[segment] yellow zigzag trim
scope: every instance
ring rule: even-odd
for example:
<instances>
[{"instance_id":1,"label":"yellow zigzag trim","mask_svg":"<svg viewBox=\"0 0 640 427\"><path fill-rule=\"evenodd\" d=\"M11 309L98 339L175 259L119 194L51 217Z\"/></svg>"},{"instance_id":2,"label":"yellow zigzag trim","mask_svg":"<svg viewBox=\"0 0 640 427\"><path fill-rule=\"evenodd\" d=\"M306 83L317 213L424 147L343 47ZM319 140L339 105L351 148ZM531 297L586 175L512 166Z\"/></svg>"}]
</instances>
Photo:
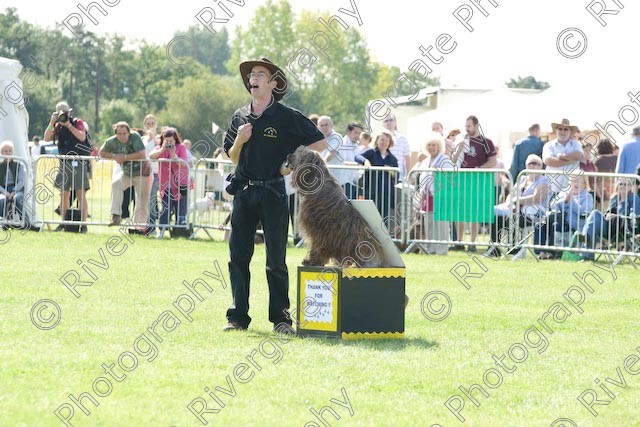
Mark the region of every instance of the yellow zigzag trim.
<instances>
[{"instance_id":1,"label":"yellow zigzag trim","mask_svg":"<svg viewBox=\"0 0 640 427\"><path fill-rule=\"evenodd\" d=\"M358 278L387 278L396 277L405 278L405 268L344 268L342 277L348 279L353 277Z\"/></svg>"},{"instance_id":2,"label":"yellow zigzag trim","mask_svg":"<svg viewBox=\"0 0 640 427\"><path fill-rule=\"evenodd\" d=\"M342 339L347 340L370 339L404 339L404 332L364 332L366 333L358 332L342 332Z\"/></svg>"}]
</instances>

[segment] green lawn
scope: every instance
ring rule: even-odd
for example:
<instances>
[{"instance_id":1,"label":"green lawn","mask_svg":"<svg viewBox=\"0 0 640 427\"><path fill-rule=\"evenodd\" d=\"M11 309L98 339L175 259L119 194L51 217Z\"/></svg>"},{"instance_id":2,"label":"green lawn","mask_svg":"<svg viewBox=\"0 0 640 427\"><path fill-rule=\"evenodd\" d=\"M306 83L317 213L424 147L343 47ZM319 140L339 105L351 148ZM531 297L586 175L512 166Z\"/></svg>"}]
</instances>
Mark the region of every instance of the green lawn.
<instances>
[{"instance_id":1,"label":"green lawn","mask_svg":"<svg viewBox=\"0 0 640 427\"><path fill-rule=\"evenodd\" d=\"M187 408L191 401L206 403L212 412L203 416L211 426L323 426L310 411L330 406L341 417L338 421L325 409L324 418L332 426L550 426L555 419L568 417L580 426L639 426L640 377L629 374L640 367L630 355L640 356L640 273L627 264L615 268L615 281L606 264L557 262L473 260L462 252L443 257L416 255L403 256L407 267L407 294L412 298L406 313L406 339L345 342L333 339L281 339L272 334L268 321L264 247L258 246L252 265L251 326L249 332L224 334L221 330L230 300L227 244L219 242L136 238L118 258L106 253L105 244L115 229L93 227L87 235L56 233L15 233L1 246L0 363L2 426L64 426L53 413L60 406L62 415L74 408L73 426L203 426ZM186 290L181 281L191 283L200 277L213 287L211 294L200 288L203 301L196 301L191 323L180 315L172 319L168 311L179 313L172 303ZM29 317L33 305L42 298L56 301L62 314L59 325L49 331L36 328ZM572 273L584 274L588 269L598 274L587 279L594 293L586 292L581 313L562 296L569 290L577 301L579 280ZM451 312L443 321L429 321L422 312L433 318L443 299L422 305L423 296L434 290L448 294ZM612 403L593 407L599 414L596 418L575 399L586 389L594 389L599 400ZM59 280L65 273L69 282L74 271L92 286L77 287L78 299ZM449 272L455 265L459 273L466 268L484 276L468 279L468 290ZM91 415L85 415L70 399L89 391L100 406L81 400ZM474 392L478 408L458 388L480 384L491 397ZM464 425L444 405L449 398L453 405L464 401ZM288 261L292 273L304 255L304 250L289 248ZM223 271L227 288L210 276L216 272L215 261ZM90 258L100 262L100 249L109 265L105 269L86 263ZM597 378L616 397L612 399L594 382ZM112 378L100 367L116 364ZM204 390L217 388L219 404ZM507 355L500 369L491 357ZM78 259L94 273L95 281L77 263ZM39 314L45 320L51 313L51 304ZM621 381L617 373L623 374L625 388L612 384ZM95 379L97 387L103 398L91 389ZM118 358L130 373L118 368ZM295 301L294 282L289 296ZM149 327L163 342L153 339Z\"/></svg>"}]
</instances>

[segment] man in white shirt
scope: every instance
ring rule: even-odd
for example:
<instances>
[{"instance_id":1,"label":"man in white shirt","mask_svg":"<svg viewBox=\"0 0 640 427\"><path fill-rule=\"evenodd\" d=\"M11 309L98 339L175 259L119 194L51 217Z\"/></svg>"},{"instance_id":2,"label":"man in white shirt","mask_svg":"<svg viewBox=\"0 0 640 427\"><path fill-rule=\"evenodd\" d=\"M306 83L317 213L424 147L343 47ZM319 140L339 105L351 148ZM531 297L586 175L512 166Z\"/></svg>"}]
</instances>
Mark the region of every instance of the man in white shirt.
<instances>
[{"instance_id":1,"label":"man in white shirt","mask_svg":"<svg viewBox=\"0 0 640 427\"><path fill-rule=\"evenodd\" d=\"M561 123L552 123L552 129L557 138L545 144L543 148L542 159L546 166L546 171L558 171L558 174L548 175L552 192L557 193L568 187L568 175L575 171L580 171L580 162L584 157L582 146L578 141L571 139L571 135L578 130L577 126L571 126L569 119L562 119Z\"/></svg>"},{"instance_id":2,"label":"man in white shirt","mask_svg":"<svg viewBox=\"0 0 640 427\"><path fill-rule=\"evenodd\" d=\"M338 133L334 131L332 119L328 116L319 117L317 126L320 131L325 136L327 143L327 147L321 154L322 158L326 161L328 165L344 165L345 157L349 155L343 147L343 138ZM349 181L348 173L352 172L342 169L330 169L330 171L342 186ZM354 161L355 153L351 153L350 161Z\"/></svg>"}]
</instances>

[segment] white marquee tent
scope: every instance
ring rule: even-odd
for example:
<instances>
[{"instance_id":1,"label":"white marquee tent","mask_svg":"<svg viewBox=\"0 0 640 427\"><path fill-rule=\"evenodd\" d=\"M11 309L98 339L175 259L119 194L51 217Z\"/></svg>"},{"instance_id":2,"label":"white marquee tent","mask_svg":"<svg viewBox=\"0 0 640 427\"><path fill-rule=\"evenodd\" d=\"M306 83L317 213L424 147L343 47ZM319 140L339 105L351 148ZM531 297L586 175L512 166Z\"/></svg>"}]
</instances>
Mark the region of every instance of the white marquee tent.
<instances>
[{"instance_id":1,"label":"white marquee tent","mask_svg":"<svg viewBox=\"0 0 640 427\"><path fill-rule=\"evenodd\" d=\"M32 171L29 153L28 152L28 129L29 117L24 104L23 91L22 83L19 77L23 66L16 60L0 57L0 142L7 140L11 140L14 144L14 155L24 161L27 167L27 181L25 185L25 204L29 201L34 201L33 197L26 197L32 190ZM31 218L32 223L36 222L36 218ZM35 212L32 208L30 212Z\"/></svg>"}]
</instances>

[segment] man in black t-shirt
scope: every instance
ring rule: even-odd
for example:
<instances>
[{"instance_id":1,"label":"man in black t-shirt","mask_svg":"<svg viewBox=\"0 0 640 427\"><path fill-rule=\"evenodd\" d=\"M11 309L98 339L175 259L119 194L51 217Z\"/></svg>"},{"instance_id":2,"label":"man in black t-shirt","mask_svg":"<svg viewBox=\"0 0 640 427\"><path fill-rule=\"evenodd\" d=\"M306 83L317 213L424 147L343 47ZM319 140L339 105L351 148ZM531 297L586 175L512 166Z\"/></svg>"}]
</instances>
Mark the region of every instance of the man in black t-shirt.
<instances>
[{"instance_id":1,"label":"man in black t-shirt","mask_svg":"<svg viewBox=\"0 0 640 427\"><path fill-rule=\"evenodd\" d=\"M288 295L289 283L286 255L288 220L288 206L283 177L290 172L285 163L287 155L303 144L320 153L326 146L325 138L312 122L300 112L279 103L287 90L287 79L282 70L265 58L260 60L243 62L239 67L242 79L252 98L251 103L237 110L234 114L226 134L224 148L233 163L237 164L235 180L232 184L234 197L231 221L230 254L229 267L233 301L227 312L228 324L224 327L225 331L247 329L251 319L248 314L248 304L250 284L249 266L254 250L254 237L258 221L263 225L266 253L266 272L269 289L269 319L274 325L274 329L281 333L294 333L288 311L290 304Z\"/></svg>"},{"instance_id":2,"label":"man in black t-shirt","mask_svg":"<svg viewBox=\"0 0 640 427\"><path fill-rule=\"evenodd\" d=\"M65 220L66 212L70 207L70 192L74 191L78 201L82 221L86 221L88 207L85 192L90 189L89 181L90 161L80 159L76 156L90 156L92 147L87 138L86 127L83 121L79 118L72 116L72 110L66 102L59 102L51 116L50 122L44 134L45 141L54 140L58 147L58 153L61 157L59 173L56 178L56 185L60 187L62 194L60 209L61 218ZM81 231L86 233L86 226L82 226ZM57 230L61 229L60 225Z\"/></svg>"}]
</instances>

